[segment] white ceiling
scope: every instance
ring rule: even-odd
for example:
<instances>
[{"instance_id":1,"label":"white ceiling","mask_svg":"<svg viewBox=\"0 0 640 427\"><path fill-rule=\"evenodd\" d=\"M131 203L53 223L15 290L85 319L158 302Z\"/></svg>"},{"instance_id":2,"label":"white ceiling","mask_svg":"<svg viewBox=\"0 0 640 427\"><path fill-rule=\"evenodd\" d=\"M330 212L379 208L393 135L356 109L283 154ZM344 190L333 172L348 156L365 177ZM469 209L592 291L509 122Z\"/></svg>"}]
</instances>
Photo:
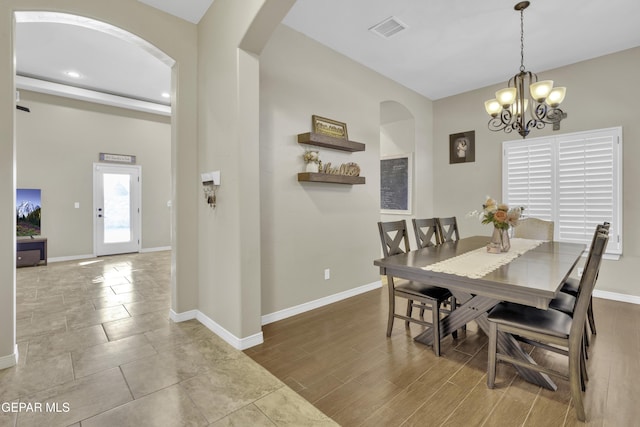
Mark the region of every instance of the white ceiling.
<instances>
[{"instance_id":1,"label":"white ceiling","mask_svg":"<svg viewBox=\"0 0 640 427\"><path fill-rule=\"evenodd\" d=\"M506 81L519 70L520 63L520 15L512 9L516 1L494 0L473 1L467 0L298 0L284 20L285 24L329 47L433 100ZM104 32L69 24L18 22L16 40L17 74L161 104L169 104L160 94L170 91L170 67L137 45ZM529 71L539 72L640 45L640 33L637 22L640 15L640 2L636 0L532 0L532 4L525 12L525 66ZM197 24L213 0L137 0ZM391 15L409 27L386 40L367 30ZM68 78L63 72L74 69L80 73L81 79Z\"/></svg>"}]
</instances>

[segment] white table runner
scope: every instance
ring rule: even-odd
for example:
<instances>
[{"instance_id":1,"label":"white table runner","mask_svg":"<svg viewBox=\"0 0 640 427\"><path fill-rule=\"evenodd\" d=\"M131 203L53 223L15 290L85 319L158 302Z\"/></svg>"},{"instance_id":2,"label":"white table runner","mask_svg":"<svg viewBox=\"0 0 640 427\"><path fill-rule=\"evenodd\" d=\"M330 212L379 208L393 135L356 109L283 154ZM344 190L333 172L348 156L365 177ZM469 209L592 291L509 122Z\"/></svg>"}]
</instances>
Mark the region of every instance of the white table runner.
<instances>
[{"instance_id":1,"label":"white table runner","mask_svg":"<svg viewBox=\"0 0 640 427\"><path fill-rule=\"evenodd\" d=\"M512 238L510 251L498 254L488 253L486 247L480 248L434 264L424 267L422 269L438 272L440 272L473 278L479 278L510 262L530 250L540 245L543 241L530 239ZM487 237L488 244L491 237Z\"/></svg>"}]
</instances>

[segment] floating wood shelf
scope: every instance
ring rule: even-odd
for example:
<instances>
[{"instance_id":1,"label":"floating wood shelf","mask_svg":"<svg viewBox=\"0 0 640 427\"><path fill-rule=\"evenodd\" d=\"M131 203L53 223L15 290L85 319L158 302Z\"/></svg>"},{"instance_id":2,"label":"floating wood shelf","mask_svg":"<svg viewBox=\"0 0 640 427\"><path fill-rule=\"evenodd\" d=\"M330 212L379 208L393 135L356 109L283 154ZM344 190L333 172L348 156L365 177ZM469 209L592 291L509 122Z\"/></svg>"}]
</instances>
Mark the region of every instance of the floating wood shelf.
<instances>
[{"instance_id":1,"label":"floating wood shelf","mask_svg":"<svg viewBox=\"0 0 640 427\"><path fill-rule=\"evenodd\" d=\"M358 176L354 176L331 174L317 173L307 172L298 173L298 182L323 182L328 183L347 184L351 185L356 184L365 184L365 177Z\"/></svg>"},{"instance_id":2,"label":"floating wood shelf","mask_svg":"<svg viewBox=\"0 0 640 427\"><path fill-rule=\"evenodd\" d=\"M298 134L298 143L313 145L322 147L351 152L364 151L365 149L365 144L357 142L316 133L310 132L308 133Z\"/></svg>"}]
</instances>

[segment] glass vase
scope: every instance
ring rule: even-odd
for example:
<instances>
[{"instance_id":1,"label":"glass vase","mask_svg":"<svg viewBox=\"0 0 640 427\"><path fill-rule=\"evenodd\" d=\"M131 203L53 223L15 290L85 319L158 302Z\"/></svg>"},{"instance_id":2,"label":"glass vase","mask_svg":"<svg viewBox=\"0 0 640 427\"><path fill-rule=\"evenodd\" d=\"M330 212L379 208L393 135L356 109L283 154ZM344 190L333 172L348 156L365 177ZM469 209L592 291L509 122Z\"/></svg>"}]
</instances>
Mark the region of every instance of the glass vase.
<instances>
[{"instance_id":1,"label":"glass vase","mask_svg":"<svg viewBox=\"0 0 640 427\"><path fill-rule=\"evenodd\" d=\"M488 251L494 253L508 252L510 248L510 240L509 236L508 229L501 229L494 227L493 233L491 237L491 240L487 248Z\"/></svg>"}]
</instances>

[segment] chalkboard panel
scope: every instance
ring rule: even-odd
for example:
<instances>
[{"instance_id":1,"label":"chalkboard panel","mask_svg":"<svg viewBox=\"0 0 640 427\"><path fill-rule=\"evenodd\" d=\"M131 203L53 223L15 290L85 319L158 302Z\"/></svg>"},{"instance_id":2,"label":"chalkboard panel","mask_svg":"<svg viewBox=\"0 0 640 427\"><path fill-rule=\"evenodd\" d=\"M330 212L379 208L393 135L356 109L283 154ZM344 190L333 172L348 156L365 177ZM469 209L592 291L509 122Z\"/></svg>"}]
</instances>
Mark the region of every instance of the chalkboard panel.
<instances>
[{"instance_id":1,"label":"chalkboard panel","mask_svg":"<svg viewBox=\"0 0 640 427\"><path fill-rule=\"evenodd\" d=\"M380 195L381 211L384 213L411 213L411 178L412 174L411 165L411 155L404 155L385 157L381 159L381 176Z\"/></svg>"}]
</instances>

